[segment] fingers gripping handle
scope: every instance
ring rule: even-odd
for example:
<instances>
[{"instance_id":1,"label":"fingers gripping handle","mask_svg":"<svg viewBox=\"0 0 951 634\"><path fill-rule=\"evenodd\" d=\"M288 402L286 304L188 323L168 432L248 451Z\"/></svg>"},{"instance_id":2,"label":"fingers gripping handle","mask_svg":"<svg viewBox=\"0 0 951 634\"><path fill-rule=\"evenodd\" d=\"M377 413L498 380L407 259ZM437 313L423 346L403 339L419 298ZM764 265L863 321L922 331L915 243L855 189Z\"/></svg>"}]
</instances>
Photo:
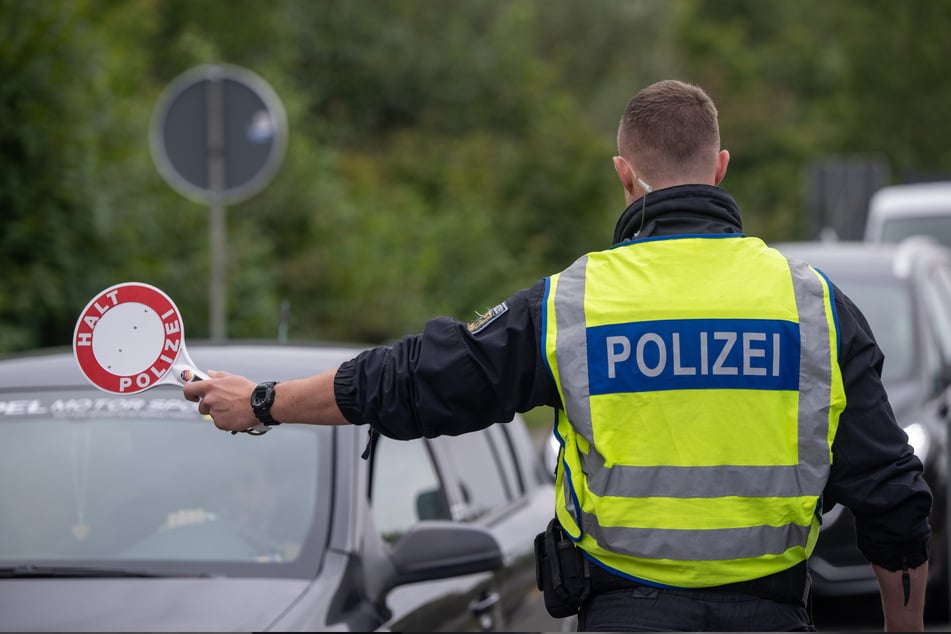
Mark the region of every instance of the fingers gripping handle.
<instances>
[{"instance_id":1,"label":"fingers gripping handle","mask_svg":"<svg viewBox=\"0 0 951 634\"><path fill-rule=\"evenodd\" d=\"M175 369L176 373L184 383L210 379L211 377L200 370L189 366L183 366ZM262 435L267 432L271 428L261 423L257 424L247 429L241 431L240 433L247 433L251 435ZM239 433L239 431L231 431L232 435Z\"/></svg>"}]
</instances>

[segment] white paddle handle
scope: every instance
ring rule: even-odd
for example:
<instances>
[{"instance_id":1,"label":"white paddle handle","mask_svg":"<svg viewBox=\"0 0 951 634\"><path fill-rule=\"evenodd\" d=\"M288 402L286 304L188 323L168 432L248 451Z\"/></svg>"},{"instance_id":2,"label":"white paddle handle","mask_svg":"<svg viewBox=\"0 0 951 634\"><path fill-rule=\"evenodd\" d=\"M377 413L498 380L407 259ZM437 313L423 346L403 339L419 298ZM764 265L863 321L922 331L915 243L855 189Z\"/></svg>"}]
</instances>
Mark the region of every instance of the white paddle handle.
<instances>
[{"instance_id":1,"label":"white paddle handle","mask_svg":"<svg viewBox=\"0 0 951 634\"><path fill-rule=\"evenodd\" d=\"M193 374L192 378L189 379L189 382L204 380L210 379L211 377L202 371L196 368L189 366L182 366L181 368L177 367L173 369L179 374L177 375L182 376L182 372L186 369L190 369Z\"/></svg>"}]
</instances>

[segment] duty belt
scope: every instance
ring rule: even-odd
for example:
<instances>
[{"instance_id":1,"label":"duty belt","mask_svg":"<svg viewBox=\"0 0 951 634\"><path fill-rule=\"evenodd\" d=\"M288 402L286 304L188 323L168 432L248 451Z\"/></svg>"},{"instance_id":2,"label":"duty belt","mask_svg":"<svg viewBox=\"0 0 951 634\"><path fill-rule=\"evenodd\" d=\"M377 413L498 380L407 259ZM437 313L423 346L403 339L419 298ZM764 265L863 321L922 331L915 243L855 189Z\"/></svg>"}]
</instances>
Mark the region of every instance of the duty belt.
<instances>
[{"instance_id":1,"label":"duty belt","mask_svg":"<svg viewBox=\"0 0 951 634\"><path fill-rule=\"evenodd\" d=\"M786 570L764 577L752 580L702 588L670 588L675 590L700 592L713 591L720 591L744 593L780 602L806 605L811 584L807 563L802 562ZM592 593L601 593L617 590L639 588L658 588L653 586L616 575L592 562L588 566ZM661 590L667 586L660 586ZM588 558L584 557L587 564Z\"/></svg>"}]
</instances>

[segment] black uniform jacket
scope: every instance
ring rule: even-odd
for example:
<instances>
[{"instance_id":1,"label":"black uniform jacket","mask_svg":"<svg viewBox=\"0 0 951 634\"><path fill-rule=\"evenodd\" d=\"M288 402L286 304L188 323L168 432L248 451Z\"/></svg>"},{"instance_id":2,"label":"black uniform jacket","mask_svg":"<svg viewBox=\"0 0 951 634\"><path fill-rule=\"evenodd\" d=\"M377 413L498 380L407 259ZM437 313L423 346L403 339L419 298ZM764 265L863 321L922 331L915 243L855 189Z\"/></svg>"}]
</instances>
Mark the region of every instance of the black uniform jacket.
<instances>
[{"instance_id":1,"label":"black uniform jacket","mask_svg":"<svg viewBox=\"0 0 951 634\"><path fill-rule=\"evenodd\" d=\"M560 407L560 396L540 350L544 279L515 293L477 323L439 317L427 322L422 333L362 353L337 369L334 394L340 411L354 424L368 424L385 436L400 439L456 435L513 419L514 414L542 406ZM840 362L847 399L833 447L834 460L823 500L826 510L837 502L849 507L856 518L858 545L868 559L893 571L901 567L903 558L913 568L928 558L930 529L927 518L933 498L922 476L922 466L895 419L880 379L883 358L864 316L838 288L834 289L840 332ZM643 216L640 199L627 208L616 225L614 243L641 237L668 235L742 233L742 216L733 198L720 188L702 185L683 185L651 192Z\"/></svg>"}]
</instances>

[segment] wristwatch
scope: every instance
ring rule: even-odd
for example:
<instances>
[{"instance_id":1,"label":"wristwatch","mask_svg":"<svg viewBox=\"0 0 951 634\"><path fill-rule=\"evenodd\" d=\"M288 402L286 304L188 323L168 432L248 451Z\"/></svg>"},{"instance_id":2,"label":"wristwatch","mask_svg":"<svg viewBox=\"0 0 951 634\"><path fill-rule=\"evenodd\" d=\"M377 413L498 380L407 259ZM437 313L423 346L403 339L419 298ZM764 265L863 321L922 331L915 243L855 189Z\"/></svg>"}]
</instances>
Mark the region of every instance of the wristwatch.
<instances>
[{"instance_id":1,"label":"wristwatch","mask_svg":"<svg viewBox=\"0 0 951 634\"><path fill-rule=\"evenodd\" d=\"M272 426L282 424L273 418L270 411L275 399L275 391L274 386L278 383L275 381L259 383L253 390L250 398L250 402L253 412L258 420L263 424L267 426Z\"/></svg>"}]
</instances>

